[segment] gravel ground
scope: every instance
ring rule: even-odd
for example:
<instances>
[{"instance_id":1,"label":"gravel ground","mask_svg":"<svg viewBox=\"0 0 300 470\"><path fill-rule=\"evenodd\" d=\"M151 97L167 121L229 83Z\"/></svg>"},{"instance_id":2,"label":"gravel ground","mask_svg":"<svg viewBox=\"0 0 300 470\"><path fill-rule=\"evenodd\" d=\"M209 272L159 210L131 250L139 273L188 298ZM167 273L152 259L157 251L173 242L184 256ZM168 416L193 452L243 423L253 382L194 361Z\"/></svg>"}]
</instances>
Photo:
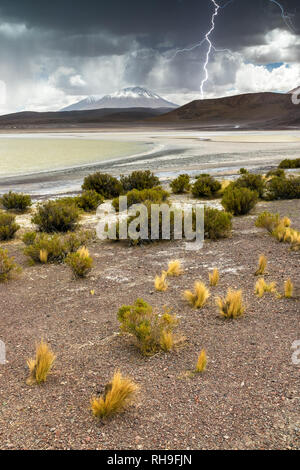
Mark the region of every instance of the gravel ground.
<instances>
[{"instance_id":1,"label":"gravel ground","mask_svg":"<svg viewBox=\"0 0 300 470\"><path fill-rule=\"evenodd\" d=\"M129 248L120 244L97 242L90 247L96 266L87 280L74 281L66 265L29 266L23 253L20 240L6 244L9 251L23 267L23 274L19 279L0 285L0 336L7 346L7 365L0 365L0 449L295 449L300 449L300 424L299 367L292 363L292 343L300 338L300 300L277 299L270 294L259 300L253 293L258 256L263 253L269 258L268 279L277 281L279 287L290 276L299 287L299 253L289 252L288 245L279 243L264 231L254 227L254 215L235 219L232 238L216 242L206 242L203 250L196 252L186 251L182 242L154 244L143 248ZM180 329L187 341L176 352L145 358L140 355L128 337L118 335L117 309L123 304L131 303L141 296L159 311L167 304L181 317ZM136 404L124 413L104 423L99 422L90 412L90 396L101 391L117 367L140 384L141 390ZM43 336L57 354L55 368L44 386L28 387L25 382L27 375L26 359L34 354L35 343ZM219 286L211 289L211 298L203 310L193 310L182 298L182 291L193 286L195 279L208 280L208 272L215 267L219 268L221 277ZM242 288L247 308L244 317L235 321L225 321L218 316L214 296L225 294L228 287ZM175 257L182 261L185 271L182 277L171 279L168 291L164 293L154 292L153 279ZM291 217L296 228L300 229L300 200L265 203L260 203L255 210L257 214L266 208ZM206 373L190 378L186 372L194 367L199 351L203 348L207 349L208 367Z\"/></svg>"}]
</instances>

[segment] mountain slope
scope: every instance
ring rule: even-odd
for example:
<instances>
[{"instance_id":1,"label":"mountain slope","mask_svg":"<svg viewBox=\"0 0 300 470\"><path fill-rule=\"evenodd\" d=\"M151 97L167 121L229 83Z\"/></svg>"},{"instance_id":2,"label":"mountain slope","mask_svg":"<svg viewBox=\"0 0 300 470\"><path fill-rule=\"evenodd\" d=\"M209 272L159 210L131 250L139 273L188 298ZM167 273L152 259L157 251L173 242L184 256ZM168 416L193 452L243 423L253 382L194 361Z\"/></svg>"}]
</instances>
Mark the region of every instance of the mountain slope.
<instances>
[{"instance_id":1,"label":"mountain slope","mask_svg":"<svg viewBox=\"0 0 300 470\"><path fill-rule=\"evenodd\" d=\"M133 87L129 88L125 88L115 93L102 97L96 96L90 96L85 99L71 105L61 110L63 111L90 110L97 109L110 108L114 109L116 108L120 109L125 108L151 108L155 109L160 108L176 108L177 105L166 100L154 93L144 88L138 87Z\"/></svg>"}]
</instances>

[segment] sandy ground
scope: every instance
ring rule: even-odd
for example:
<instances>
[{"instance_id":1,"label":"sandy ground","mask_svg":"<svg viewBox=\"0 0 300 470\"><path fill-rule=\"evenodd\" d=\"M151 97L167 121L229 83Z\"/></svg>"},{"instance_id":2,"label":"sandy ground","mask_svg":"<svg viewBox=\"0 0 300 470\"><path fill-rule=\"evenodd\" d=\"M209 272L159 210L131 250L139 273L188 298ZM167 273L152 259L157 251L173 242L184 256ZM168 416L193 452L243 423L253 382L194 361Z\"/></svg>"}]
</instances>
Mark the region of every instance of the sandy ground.
<instances>
[{"instance_id":1,"label":"sandy ground","mask_svg":"<svg viewBox=\"0 0 300 470\"><path fill-rule=\"evenodd\" d=\"M23 244L17 240L6 245L9 251L23 267L22 278L0 285L0 334L7 347L7 365L0 365L0 449L300 449L300 424L299 367L292 363L292 343L300 338L300 300L277 299L270 294L259 300L253 293L258 256L263 253L269 258L268 280L276 281L281 290L284 280L291 277L299 287L299 253L290 252L286 244L281 244L254 225L255 215L266 208L291 217L296 228L300 229L300 200L259 203L253 215L234 219L234 230L231 238L214 242L206 242L202 251L187 252L182 242L166 242L140 248L129 248L125 245L98 241L91 245L90 250L95 260L94 270L86 280L74 281L66 265L29 266L22 252ZM141 356L128 337L120 336L116 314L122 304L132 303L138 297L142 297L160 311L167 305L181 318L180 330L186 338L185 344L173 353L146 358ZM92 417L89 407L90 397L102 391L116 368L131 376L142 388L135 407L103 424ZM56 365L47 383L40 387L28 387L25 382L27 376L26 359L34 353L35 344L42 336L49 342L57 355ZM212 289L210 301L201 311L193 310L182 298L182 291L193 286L195 279L207 281L208 273L217 266L222 274L219 286ZM235 321L224 321L218 315L214 299L216 295L224 295L228 287L242 288L247 307L244 317ZM168 261L178 257L184 265L184 275L170 280L169 290L164 293L155 292L153 284L154 276L167 266ZM209 366L204 374L189 378L185 372L194 367L199 351L206 348ZM95 219L88 218L85 223L93 227Z\"/></svg>"}]
</instances>

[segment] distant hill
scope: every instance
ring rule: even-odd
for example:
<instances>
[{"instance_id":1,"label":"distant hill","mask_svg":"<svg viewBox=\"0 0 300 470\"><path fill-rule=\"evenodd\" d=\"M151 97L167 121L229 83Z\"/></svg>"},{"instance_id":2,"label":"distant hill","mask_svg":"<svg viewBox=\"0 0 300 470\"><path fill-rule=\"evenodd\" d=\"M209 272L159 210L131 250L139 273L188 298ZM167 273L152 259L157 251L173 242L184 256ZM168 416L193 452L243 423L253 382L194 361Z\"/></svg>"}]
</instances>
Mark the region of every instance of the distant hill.
<instances>
[{"instance_id":1,"label":"distant hill","mask_svg":"<svg viewBox=\"0 0 300 470\"><path fill-rule=\"evenodd\" d=\"M196 100L168 113L151 119L152 122L161 123L190 123L194 122L203 127L217 127L224 126L248 128L267 128L300 127L300 106L293 105L290 94L268 93L252 93L216 99L200 100Z\"/></svg>"},{"instance_id":2,"label":"distant hill","mask_svg":"<svg viewBox=\"0 0 300 470\"><path fill-rule=\"evenodd\" d=\"M129 87L131 88L126 88L114 93L103 97L97 96L90 96L85 99L71 105L62 109L62 111L90 110L108 108L112 109L116 108L118 109L139 108L137 107L146 108L151 108L155 109L162 108L174 108L178 107L177 105L168 101L151 91L141 87Z\"/></svg>"}]
</instances>

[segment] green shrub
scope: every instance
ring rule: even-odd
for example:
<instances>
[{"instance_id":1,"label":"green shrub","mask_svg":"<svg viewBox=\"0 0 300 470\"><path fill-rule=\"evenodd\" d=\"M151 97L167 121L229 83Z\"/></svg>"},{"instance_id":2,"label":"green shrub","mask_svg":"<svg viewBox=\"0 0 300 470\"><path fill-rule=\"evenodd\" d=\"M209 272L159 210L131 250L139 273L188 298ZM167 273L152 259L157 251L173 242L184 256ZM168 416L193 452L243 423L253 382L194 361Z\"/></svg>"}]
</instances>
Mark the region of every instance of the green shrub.
<instances>
[{"instance_id":1,"label":"green shrub","mask_svg":"<svg viewBox=\"0 0 300 470\"><path fill-rule=\"evenodd\" d=\"M209 175L199 175L196 181L192 187L192 193L194 197L211 197L217 193L221 188L222 186L219 181L218 181Z\"/></svg>"},{"instance_id":2,"label":"green shrub","mask_svg":"<svg viewBox=\"0 0 300 470\"><path fill-rule=\"evenodd\" d=\"M242 175L248 174L249 173L247 169L243 168L240 168L239 173Z\"/></svg>"},{"instance_id":3,"label":"green shrub","mask_svg":"<svg viewBox=\"0 0 300 470\"><path fill-rule=\"evenodd\" d=\"M291 176L287 178L275 176L267 183L267 191L266 198L270 200L281 199L300 199L300 177L295 177Z\"/></svg>"},{"instance_id":4,"label":"green shrub","mask_svg":"<svg viewBox=\"0 0 300 470\"><path fill-rule=\"evenodd\" d=\"M31 205L32 204L31 197L28 195L18 193L14 193L10 191L9 193L3 195L0 199L0 201L3 207L8 210L13 210L21 212L25 212Z\"/></svg>"},{"instance_id":5,"label":"green shrub","mask_svg":"<svg viewBox=\"0 0 300 470\"><path fill-rule=\"evenodd\" d=\"M160 187L156 187L156 188L140 190L133 189L126 194L127 198L127 206L128 208L134 204L142 203L145 201L150 201L153 203L160 203L166 201L169 195L169 193ZM119 211L119 198L115 198L112 203L112 204L116 211Z\"/></svg>"},{"instance_id":6,"label":"green shrub","mask_svg":"<svg viewBox=\"0 0 300 470\"><path fill-rule=\"evenodd\" d=\"M149 170L144 171L135 171L131 173L131 174L127 176L121 175L120 180L124 192L130 191L134 189L141 190L154 188L155 186L159 186L160 182L158 178Z\"/></svg>"},{"instance_id":7,"label":"green shrub","mask_svg":"<svg viewBox=\"0 0 300 470\"><path fill-rule=\"evenodd\" d=\"M263 197L264 191L265 186L263 177L260 175L248 173L247 173L245 174L244 174L233 183L234 186L238 188L247 188L251 190L251 191L255 191L257 192L259 197Z\"/></svg>"},{"instance_id":8,"label":"green shrub","mask_svg":"<svg viewBox=\"0 0 300 470\"><path fill-rule=\"evenodd\" d=\"M88 250L84 247L78 249L75 253L69 253L67 256L65 261L71 268L75 277L79 278L83 278L87 276L87 274L91 271L93 264L93 260Z\"/></svg>"},{"instance_id":9,"label":"green shrub","mask_svg":"<svg viewBox=\"0 0 300 470\"><path fill-rule=\"evenodd\" d=\"M104 200L102 196L95 191L93 190L87 190L89 191L84 191L77 199L77 203L79 208L83 209L86 212L92 212L96 210L100 204L102 204Z\"/></svg>"},{"instance_id":10,"label":"green shrub","mask_svg":"<svg viewBox=\"0 0 300 470\"><path fill-rule=\"evenodd\" d=\"M120 181L116 178L108 174L97 172L90 175L85 178L82 187L83 191L95 191L99 194L104 198L109 199L119 196L123 191L123 187Z\"/></svg>"},{"instance_id":11,"label":"green shrub","mask_svg":"<svg viewBox=\"0 0 300 470\"><path fill-rule=\"evenodd\" d=\"M117 316L120 323L120 327L122 332L128 333L134 336L136 343L138 347L144 355L152 355L161 350L169 350L174 347L176 340L173 332L178 325L178 320L176 316L168 313L161 315L154 313L152 307L142 299L137 299L133 305L123 306L119 309Z\"/></svg>"},{"instance_id":12,"label":"green shrub","mask_svg":"<svg viewBox=\"0 0 300 470\"><path fill-rule=\"evenodd\" d=\"M296 158L298 159L286 159L280 162L279 167L277 168L286 169L293 169L300 168L300 158Z\"/></svg>"},{"instance_id":13,"label":"green shrub","mask_svg":"<svg viewBox=\"0 0 300 470\"><path fill-rule=\"evenodd\" d=\"M45 233L37 234L34 241L26 246L24 253L30 258L33 263L38 263L42 262L41 253L44 253L47 262L54 263L59 263L63 262L69 253L75 252L81 247L87 244L91 237L91 233L84 231L76 233L69 233L63 236L58 234L50 235Z\"/></svg>"},{"instance_id":14,"label":"green shrub","mask_svg":"<svg viewBox=\"0 0 300 470\"><path fill-rule=\"evenodd\" d=\"M20 227L19 225L15 223L15 216L11 214L7 213L0 213L0 240L4 241L12 239L17 231L18 231Z\"/></svg>"},{"instance_id":15,"label":"green shrub","mask_svg":"<svg viewBox=\"0 0 300 470\"><path fill-rule=\"evenodd\" d=\"M37 209L37 213L32 217L32 222L37 225L40 231L49 233L54 232L65 232L75 230L77 223L79 219L80 212L78 208L75 204L68 204L62 200L55 201L49 201L39 205Z\"/></svg>"},{"instance_id":16,"label":"green shrub","mask_svg":"<svg viewBox=\"0 0 300 470\"><path fill-rule=\"evenodd\" d=\"M232 215L226 212L217 209L211 208L206 207L204 213L204 229L206 238L214 240L222 238L226 238L230 235L232 228Z\"/></svg>"},{"instance_id":17,"label":"green shrub","mask_svg":"<svg viewBox=\"0 0 300 470\"><path fill-rule=\"evenodd\" d=\"M188 174L181 174L169 184L174 194L182 194L186 192L189 192L190 188L190 178Z\"/></svg>"},{"instance_id":18,"label":"green shrub","mask_svg":"<svg viewBox=\"0 0 300 470\"><path fill-rule=\"evenodd\" d=\"M249 213L255 206L258 200L258 193L247 188L242 188L236 187L232 184L227 187L225 191L222 200L222 204L226 211L230 212L234 215L244 215Z\"/></svg>"},{"instance_id":19,"label":"green shrub","mask_svg":"<svg viewBox=\"0 0 300 470\"><path fill-rule=\"evenodd\" d=\"M283 169L279 168L271 170L266 174L267 179L268 178L275 176L281 177L285 177L285 171Z\"/></svg>"},{"instance_id":20,"label":"green shrub","mask_svg":"<svg viewBox=\"0 0 300 470\"><path fill-rule=\"evenodd\" d=\"M14 258L13 257L9 257L7 250L4 250L0 248L0 282L4 282L10 279L20 272L21 270L20 266L19 266L14 262Z\"/></svg>"},{"instance_id":21,"label":"green shrub","mask_svg":"<svg viewBox=\"0 0 300 470\"><path fill-rule=\"evenodd\" d=\"M33 245L37 236L37 233L34 231L30 231L25 233L22 238L23 243L27 246Z\"/></svg>"}]
</instances>

